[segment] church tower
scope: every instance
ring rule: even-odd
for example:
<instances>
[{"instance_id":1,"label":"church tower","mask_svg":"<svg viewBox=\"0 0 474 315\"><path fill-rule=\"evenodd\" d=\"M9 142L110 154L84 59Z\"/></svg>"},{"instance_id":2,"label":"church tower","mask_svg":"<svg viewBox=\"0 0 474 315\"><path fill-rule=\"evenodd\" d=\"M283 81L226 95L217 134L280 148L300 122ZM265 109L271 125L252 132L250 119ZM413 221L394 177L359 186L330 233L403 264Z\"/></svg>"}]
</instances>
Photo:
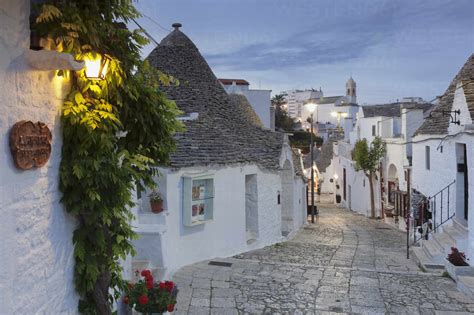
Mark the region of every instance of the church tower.
<instances>
[{"instance_id":1,"label":"church tower","mask_svg":"<svg viewBox=\"0 0 474 315\"><path fill-rule=\"evenodd\" d=\"M346 98L349 103L357 103L356 84L356 83L351 76L349 80L346 83Z\"/></svg>"}]
</instances>

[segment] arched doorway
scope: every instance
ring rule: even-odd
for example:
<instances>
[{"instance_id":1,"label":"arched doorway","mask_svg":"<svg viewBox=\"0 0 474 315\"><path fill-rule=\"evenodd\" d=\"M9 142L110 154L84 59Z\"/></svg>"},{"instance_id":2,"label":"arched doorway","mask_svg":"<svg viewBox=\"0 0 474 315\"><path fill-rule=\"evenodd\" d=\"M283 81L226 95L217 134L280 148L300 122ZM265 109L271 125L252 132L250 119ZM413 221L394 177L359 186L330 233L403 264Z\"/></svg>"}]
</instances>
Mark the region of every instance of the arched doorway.
<instances>
[{"instance_id":1,"label":"arched doorway","mask_svg":"<svg viewBox=\"0 0 474 315\"><path fill-rule=\"evenodd\" d=\"M292 166L289 160L286 160L283 166L281 174L281 183L282 187L281 200L281 216L282 220L281 224L282 234L283 236L287 236L293 229L294 224L293 223L293 204L294 206L293 197L293 186L294 182L293 177L293 171Z\"/></svg>"}]
</instances>

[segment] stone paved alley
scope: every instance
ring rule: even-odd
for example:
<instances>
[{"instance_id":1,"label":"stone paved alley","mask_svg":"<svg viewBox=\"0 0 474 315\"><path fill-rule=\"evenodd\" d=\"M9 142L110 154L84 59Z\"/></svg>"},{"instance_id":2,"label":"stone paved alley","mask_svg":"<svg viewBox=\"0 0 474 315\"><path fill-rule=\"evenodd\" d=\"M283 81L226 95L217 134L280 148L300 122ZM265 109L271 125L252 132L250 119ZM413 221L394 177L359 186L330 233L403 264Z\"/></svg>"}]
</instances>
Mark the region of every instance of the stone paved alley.
<instances>
[{"instance_id":1,"label":"stone paved alley","mask_svg":"<svg viewBox=\"0 0 474 315\"><path fill-rule=\"evenodd\" d=\"M214 260L233 264L229 267L209 265L207 261L182 268L174 277L180 288L176 314L333 314L337 313L360 314L474 314L474 301L456 289L455 283L449 278L421 272L413 260L406 260L406 241L405 234L375 220L368 219L354 213L328 204L320 205L320 214L316 224L306 226L289 241L228 258Z\"/></svg>"}]
</instances>

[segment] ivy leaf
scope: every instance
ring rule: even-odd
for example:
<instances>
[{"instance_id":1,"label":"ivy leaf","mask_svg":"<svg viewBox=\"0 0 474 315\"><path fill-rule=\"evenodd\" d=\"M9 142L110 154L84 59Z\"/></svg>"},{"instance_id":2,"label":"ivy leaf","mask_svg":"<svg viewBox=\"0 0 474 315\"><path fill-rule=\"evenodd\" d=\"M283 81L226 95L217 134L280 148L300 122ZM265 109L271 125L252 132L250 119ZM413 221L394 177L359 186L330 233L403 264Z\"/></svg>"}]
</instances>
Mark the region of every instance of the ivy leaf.
<instances>
[{"instance_id":1,"label":"ivy leaf","mask_svg":"<svg viewBox=\"0 0 474 315\"><path fill-rule=\"evenodd\" d=\"M92 84L94 85L90 85L88 88L97 95L100 95L101 93L101 89L98 85Z\"/></svg>"},{"instance_id":2,"label":"ivy leaf","mask_svg":"<svg viewBox=\"0 0 474 315\"><path fill-rule=\"evenodd\" d=\"M37 18L36 19L36 23L40 23L47 22L54 20L54 19L62 16L62 12L56 7L54 5L44 4L41 7L41 12Z\"/></svg>"},{"instance_id":3,"label":"ivy leaf","mask_svg":"<svg viewBox=\"0 0 474 315\"><path fill-rule=\"evenodd\" d=\"M119 244L125 239L122 235L118 235L116 238L117 243L119 243Z\"/></svg>"},{"instance_id":4,"label":"ivy leaf","mask_svg":"<svg viewBox=\"0 0 474 315\"><path fill-rule=\"evenodd\" d=\"M80 92L77 91L74 96L74 99L77 104L81 104L85 103L85 100L83 96Z\"/></svg>"}]
</instances>

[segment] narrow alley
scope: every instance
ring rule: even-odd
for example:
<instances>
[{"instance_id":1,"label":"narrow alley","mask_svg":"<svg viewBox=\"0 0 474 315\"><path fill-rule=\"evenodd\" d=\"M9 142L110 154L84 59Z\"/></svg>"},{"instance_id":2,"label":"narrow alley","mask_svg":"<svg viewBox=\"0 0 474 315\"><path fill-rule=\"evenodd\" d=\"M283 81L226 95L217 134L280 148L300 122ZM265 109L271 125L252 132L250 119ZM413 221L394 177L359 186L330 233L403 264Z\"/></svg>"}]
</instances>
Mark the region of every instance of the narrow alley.
<instances>
[{"instance_id":1,"label":"narrow alley","mask_svg":"<svg viewBox=\"0 0 474 315\"><path fill-rule=\"evenodd\" d=\"M456 288L455 283L449 277L422 272L412 259L406 259L406 235L377 220L372 220L329 204L322 204L320 208L320 214L315 225L309 224L288 241L233 257L198 263L181 269L174 278L180 288L177 307L178 314L331 314L336 313L359 314L467 314L474 311L474 302Z\"/></svg>"}]
</instances>

